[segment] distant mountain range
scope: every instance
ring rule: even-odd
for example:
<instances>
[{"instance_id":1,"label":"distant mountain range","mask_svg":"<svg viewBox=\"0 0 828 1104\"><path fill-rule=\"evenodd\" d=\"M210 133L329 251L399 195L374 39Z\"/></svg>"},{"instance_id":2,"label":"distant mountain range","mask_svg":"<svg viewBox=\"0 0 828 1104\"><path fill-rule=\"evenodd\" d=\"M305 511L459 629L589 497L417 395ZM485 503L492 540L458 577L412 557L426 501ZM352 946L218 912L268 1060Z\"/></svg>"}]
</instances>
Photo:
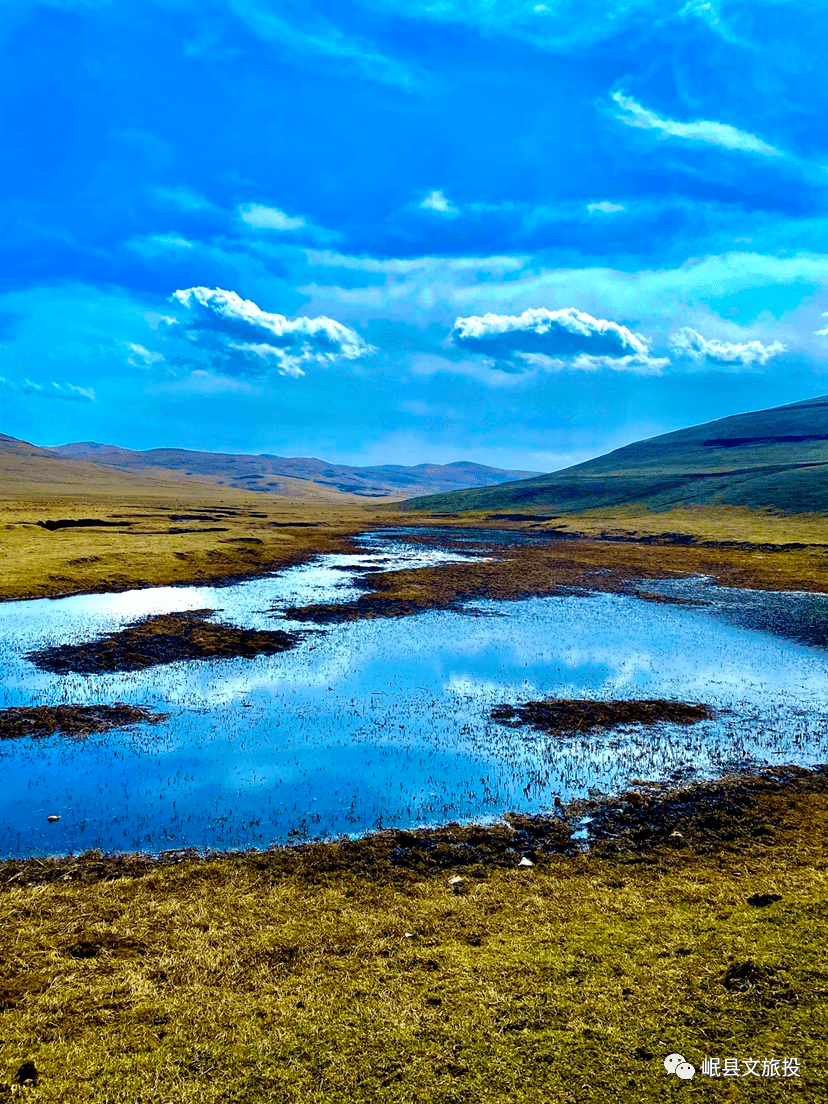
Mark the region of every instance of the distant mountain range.
<instances>
[{"instance_id":1,"label":"distant mountain range","mask_svg":"<svg viewBox=\"0 0 828 1104\"><path fill-rule=\"evenodd\" d=\"M129 473L184 476L248 491L260 491L292 498L319 497L317 489L324 489L328 496L354 495L364 498L398 500L413 496L486 486L536 475L530 471L500 469L467 462L458 462L446 465L424 464L413 466L392 465L361 467L332 464L313 458L284 458L271 455L226 454L174 449L131 450L92 442L80 442L45 449L0 434L0 454L21 459L24 455L42 462L49 459L86 465L90 464Z\"/></svg>"},{"instance_id":2,"label":"distant mountain range","mask_svg":"<svg viewBox=\"0 0 828 1104\"><path fill-rule=\"evenodd\" d=\"M600 508L635 506L661 510L679 506L721 504L767 509L784 513L828 512L828 395L789 405L733 416L630 444L600 457L547 475L491 487L414 499L403 505L407 509L434 512L492 511L565 514Z\"/></svg>"}]
</instances>

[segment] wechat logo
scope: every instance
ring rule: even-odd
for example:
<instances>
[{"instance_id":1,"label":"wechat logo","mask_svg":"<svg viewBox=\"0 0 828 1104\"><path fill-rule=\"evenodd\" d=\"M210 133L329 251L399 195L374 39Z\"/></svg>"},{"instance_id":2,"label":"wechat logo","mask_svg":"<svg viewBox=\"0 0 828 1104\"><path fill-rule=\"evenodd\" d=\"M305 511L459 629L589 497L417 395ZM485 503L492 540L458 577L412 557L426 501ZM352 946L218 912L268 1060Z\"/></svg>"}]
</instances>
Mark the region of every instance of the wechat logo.
<instances>
[{"instance_id":1,"label":"wechat logo","mask_svg":"<svg viewBox=\"0 0 828 1104\"><path fill-rule=\"evenodd\" d=\"M676 1074L679 1078L687 1080L693 1078L696 1069L680 1054L674 1053L664 1059L664 1066L668 1074Z\"/></svg>"}]
</instances>

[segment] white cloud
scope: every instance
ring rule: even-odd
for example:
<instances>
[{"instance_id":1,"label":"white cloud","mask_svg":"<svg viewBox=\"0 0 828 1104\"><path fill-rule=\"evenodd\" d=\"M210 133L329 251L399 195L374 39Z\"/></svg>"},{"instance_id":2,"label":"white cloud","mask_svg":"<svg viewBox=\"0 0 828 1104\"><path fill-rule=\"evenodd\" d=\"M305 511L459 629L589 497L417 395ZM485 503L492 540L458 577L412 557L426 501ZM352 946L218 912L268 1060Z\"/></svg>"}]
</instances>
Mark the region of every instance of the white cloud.
<instances>
[{"instance_id":1,"label":"white cloud","mask_svg":"<svg viewBox=\"0 0 828 1104\"><path fill-rule=\"evenodd\" d=\"M163 363L165 357L161 353L151 351L139 343L129 342L120 342L122 346L129 350L129 354L127 358L127 362L131 367L149 368L156 364Z\"/></svg>"},{"instance_id":2,"label":"white cloud","mask_svg":"<svg viewBox=\"0 0 828 1104\"><path fill-rule=\"evenodd\" d=\"M492 357L500 370L517 372L539 367L548 370L567 368L590 371L605 368L649 374L660 372L670 360L650 357L648 339L613 321L599 319L572 307L551 311L545 308L526 309L521 315L488 314L456 319L449 338L455 346L478 351Z\"/></svg>"},{"instance_id":3,"label":"white cloud","mask_svg":"<svg viewBox=\"0 0 828 1104\"><path fill-rule=\"evenodd\" d=\"M689 0L679 13L680 17L687 18L696 17L712 26L718 25L719 19L719 15L718 10L715 5L708 0Z\"/></svg>"},{"instance_id":4,"label":"white cloud","mask_svg":"<svg viewBox=\"0 0 828 1104\"><path fill-rule=\"evenodd\" d=\"M405 277L424 273L431 282L439 272L458 273L475 280L493 276L502 278L523 268L530 258L524 256L454 257L375 258L338 253L326 250L305 250L308 265L387 275L394 278Z\"/></svg>"},{"instance_id":5,"label":"white cloud","mask_svg":"<svg viewBox=\"0 0 828 1104\"><path fill-rule=\"evenodd\" d=\"M828 327L825 328L815 331L816 336L828 336ZM823 312L823 317L828 319L828 312Z\"/></svg>"},{"instance_id":6,"label":"white cloud","mask_svg":"<svg viewBox=\"0 0 828 1104\"><path fill-rule=\"evenodd\" d=\"M602 355L581 354L569 359L557 358L535 353L520 353L520 358L527 366L548 371L577 370L590 372L605 369L641 375L661 375L664 368L670 366L671 360L666 357L652 357L648 355L632 354L621 357Z\"/></svg>"},{"instance_id":7,"label":"white cloud","mask_svg":"<svg viewBox=\"0 0 828 1104\"><path fill-rule=\"evenodd\" d=\"M609 201L601 201L587 204L587 211L590 213L599 213L608 214L620 212L625 210L625 205L613 203Z\"/></svg>"},{"instance_id":8,"label":"white cloud","mask_svg":"<svg viewBox=\"0 0 828 1104\"><path fill-rule=\"evenodd\" d=\"M182 250L193 250L197 247L194 242L179 236L171 235L148 235L138 238L132 239L126 243L128 247L142 255L150 258Z\"/></svg>"},{"instance_id":9,"label":"white cloud","mask_svg":"<svg viewBox=\"0 0 828 1104\"><path fill-rule=\"evenodd\" d=\"M214 213L221 212L219 208L200 193L184 186L166 187L159 187L152 188L152 196L159 202L167 206L173 207L186 213L210 212Z\"/></svg>"},{"instance_id":10,"label":"white cloud","mask_svg":"<svg viewBox=\"0 0 828 1104\"><path fill-rule=\"evenodd\" d=\"M599 319L573 308L551 311L545 308L526 309L520 316L489 314L456 319L452 333L452 340L459 345L500 343L504 336L513 348L521 348L520 342L529 340L530 346L524 351L532 351L539 343L553 351L563 353L586 351L590 344L597 342L604 348L622 354L628 350L640 354L647 353L647 340L615 322Z\"/></svg>"},{"instance_id":11,"label":"white cloud","mask_svg":"<svg viewBox=\"0 0 828 1104\"><path fill-rule=\"evenodd\" d=\"M449 202L442 191L436 190L428 194L419 205L421 209L432 211L443 214L455 214L459 213L458 209Z\"/></svg>"},{"instance_id":12,"label":"white cloud","mask_svg":"<svg viewBox=\"0 0 828 1104\"><path fill-rule=\"evenodd\" d=\"M248 225L258 229L268 229L280 231L289 231L301 229L306 226L306 220L300 216L291 217L279 209L251 203L239 206L238 211L240 219Z\"/></svg>"},{"instance_id":13,"label":"white cloud","mask_svg":"<svg viewBox=\"0 0 828 1104\"><path fill-rule=\"evenodd\" d=\"M352 329L326 316L289 319L284 315L263 311L254 301L242 299L237 293L217 288L194 287L175 291L172 297L189 313L181 328L193 343L212 352L218 363L233 374L264 374L272 367L281 375L302 376L307 364L325 365L344 360L355 360L376 351Z\"/></svg>"},{"instance_id":14,"label":"white cloud","mask_svg":"<svg viewBox=\"0 0 828 1104\"><path fill-rule=\"evenodd\" d=\"M825 372L825 335L814 336L815 321L828 328L812 304L821 290L820 309L828 310L828 254L804 253L781 256L767 253L741 251L690 258L681 265L631 271L601 266L546 268L541 259L521 256L394 259L378 259L318 251L304 253L318 282L300 283L297 289L306 299L303 313L341 317L368 325L378 319L429 330L437 343L458 318L489 313L517 316L540 303L556 309L577 302L579 309L599 318L636 320L635 328L652 339L653 355L668 355L667 338L682 325L690 325L702 333L740 344L749 324L758 328L750 333L767 343L776 339L800 351L815 370ZM717 314L732 305L734 295L749 304L741 325ZM704 363L684 357L664 371L698 372ZM777 307L777 293L783 304L790 304L790 288L797 284L809 285L801 304ZM469 356L483 365L485 357L469 348ZM489 382L497 375L505 381L503 370L488 373Z\"/></svg>"},{"instance_id":15,"label":"white cloud","mask_svg":"<svg viewBox=\"0 0 828 1104\"><path fill-rule=\"evenodd\" d=\"M14 392L25 394L31 394L45 398L51 398L79 402L95 402L95 391L91 388L83 388L72 384L53 381L43 384L37 383L27 378L19 381L10 380L6 378L0 377L0 384Z\"/></svg>"},{"instance_id":16,"label":"white cloud","mask_svg":"<svg viewBox=\"0 0 828 1104\"><path fill-rule=\"evenodd\" d=\"M783 157L782 152L754 135L739 130L731 125L714 121L701 120L687 123L660 117L620 91L612 93L612 98L621 110L615 117L622 123L633 127L658 131L662 137L672 137L770 157Z\"/></svg>"},{"instance_id":17,"label":"white cloud","mask_svg":"<svg viewBox=\"0 0 828 1104\"><path fill-rule=\"evenodd\" d=\"M742 368L750 368L757 365L764 366L769 359L786 351L786 346L778 341L766 346L757 340L739 343L725 342L715 339L706 339L697 331L689 327L684 327L671 336L669 343L671 351L678 356L684 356L719 367Z\"/></svg>"}]
</instances>

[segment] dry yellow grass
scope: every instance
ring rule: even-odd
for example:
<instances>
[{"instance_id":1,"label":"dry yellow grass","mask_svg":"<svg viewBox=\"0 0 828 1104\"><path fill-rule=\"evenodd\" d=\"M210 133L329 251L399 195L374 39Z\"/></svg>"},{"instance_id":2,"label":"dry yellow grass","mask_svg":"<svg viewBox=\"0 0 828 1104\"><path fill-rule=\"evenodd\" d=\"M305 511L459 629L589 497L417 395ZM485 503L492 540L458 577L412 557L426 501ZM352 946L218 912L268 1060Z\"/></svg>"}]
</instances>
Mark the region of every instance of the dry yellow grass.
<instances>
[{"instance_id":1,"label":"dry yellow grass","mask_svg":"<svg viewBox=\"0 0 828 1104\"><path fill-rule=\"evenodd\" d=\"M53 596L83 592L121 590L135 586L212 582L272 569L312 553L342 548L348 536L371 526L377 513L374 502L299 480L284 480L283 495L247 492L221 486L209 478L157 471L138 474L82 462L57 459L32 446L19 443L0 448L0 553L3 559L0 599ZM37 525L38 521L82 518L132 523L121 530L109 527L64 528L51 532Z\"/></svg>"},{"instance_id":2,"label":"dry yellow grass","mask_svg":"<svg viewBox=\"0 0 828 1104\"><path fill-rule=\"evenodd\" d=\"M826 909L828 798L824 783L803 779L788 788L768 788L720 834L702 825L681 851L669 846L542 859L530 870L462 866L422 873L387 866L377 848L342 870L331 846L122 870L88 859L0 866L0 1017L0 1081L9 1085L24 1062L33 1062L40 1079L24 1098L44 1102L243 1104L372 1104L377 1101L429 1104L648 1104L702 1093L706 1100L822 1101L828 1097L828 916ZM800 1078L712 1079L701 1073L702 1058L799 1058ZM678 1050L699 1070L691 1085L665 1074L662 1058ZM751 906L748 897L776 893L781 898L764 907ZM449 877L464 877L457 892Z\"/></svg>"},{"instance_id":3,"label":"dry yellow grass","mask_svg":"<svg viewBox=\"0 0 828 1104\"><path fill-rule=\"evenodd\" d=\"M86 487L20 485L14 495L6 487L0 506L0 543L4 565L0 586L0 599L53 596L87 592L120 590L137 586L211 582L273 569L310 554L344 549L349 536L377 524L377 508L350 496L331 496L332 501L301 501L222 488L208 481L159 479L142 484L132 476L125 482L119 474L103 480L96 468L97 482ZM49 531L37 525L37 521L82 518L132 523L123 529L104 527L65 528Z\"/></svg>"},{"instance_id":4,"label":"dry yellow grass","mask_svg":"<svg viewBox=\"0 0 828 1104\"><path fill-rule=\"evenodd\" d=\"M583 533L594 536L604 533L612 535L638 537L670 533L684 533L705 541L726 542L743 542L755 544L777 544L798 543L808 545L828 545L828 518L822 514L798 514L788 515L732 506L699 506L659 512L634 508L589 511L572 517L564 517L540 525L541 530L559 528L563 531Z\"/></svg>"}]
</instances>

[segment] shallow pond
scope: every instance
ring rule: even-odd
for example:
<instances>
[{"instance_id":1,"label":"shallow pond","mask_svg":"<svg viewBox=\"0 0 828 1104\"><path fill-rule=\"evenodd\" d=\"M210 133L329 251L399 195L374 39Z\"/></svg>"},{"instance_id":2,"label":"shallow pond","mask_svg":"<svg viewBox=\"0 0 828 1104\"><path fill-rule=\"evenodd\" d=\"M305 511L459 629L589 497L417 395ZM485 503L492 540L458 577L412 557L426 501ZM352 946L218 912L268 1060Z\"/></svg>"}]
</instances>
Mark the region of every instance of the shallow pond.
<instances>
[{"instance_id":1,"label":"shallow pond","mask_svg":"<svg viewBox=\"0 0 828 1104\"><path fill-rule=\"evenodd\" d=\"M692 602L666 605L618 595L548 597L508 603L476 600L463 611L432 611L413 617L353 622L310 629L286 620L280 611L298 603L351 601L359 592L353 579L367 567L419 566L466 558L461 541L441 549L401 540L393 532L362 537L362 554L327 556L281 573L223 587L177 587L0 604L0 706L125 702L170 714L167 720L73 740L62 736L0 742L0 856L101 850L160 850L189 846L224 849L458 820L493 820L509 810L537 812L596 790L615 793L636 778L681 780L759 763L815 763L828 760L828 652L817 646L828 603L824 596L725 591L701 580L646 584ZM24 656L37 648L87 640L149 614L213 607L216 620L258 628L297 628L307 633L297 648L275 656L177 663L129 673L65 676L37 670ZM719 717L691 726L632 727L589 737L553 738L491 722L491 706L545 697L664 698L710 703Z\"/></svg>"}]
</instances>

